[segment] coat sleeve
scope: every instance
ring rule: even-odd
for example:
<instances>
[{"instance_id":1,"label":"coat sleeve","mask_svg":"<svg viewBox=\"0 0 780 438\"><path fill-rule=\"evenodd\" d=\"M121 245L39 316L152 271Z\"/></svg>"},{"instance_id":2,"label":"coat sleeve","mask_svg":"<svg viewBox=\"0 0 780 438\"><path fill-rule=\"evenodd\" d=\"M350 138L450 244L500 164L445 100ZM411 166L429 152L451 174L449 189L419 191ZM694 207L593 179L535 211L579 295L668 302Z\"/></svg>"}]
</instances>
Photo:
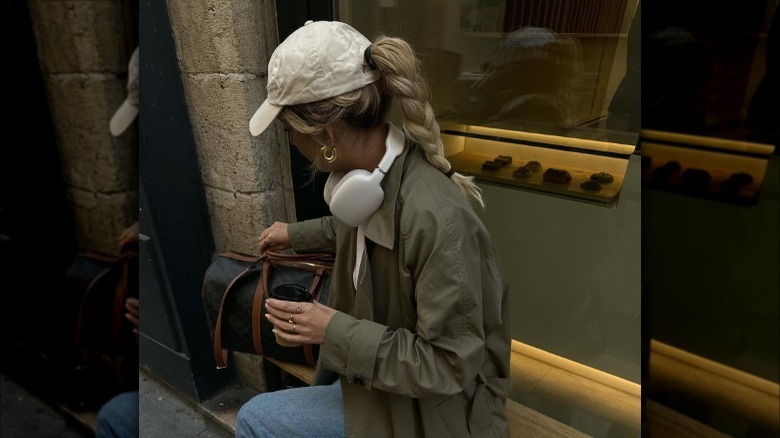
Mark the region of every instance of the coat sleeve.
<instances>
[{"instance_id":1,"label":"coat sleeve","mask_svg":"<svg viewBox=\"0 0 780 438\"><path fill-rule=\"evenodd\" d=\"M459 393L474 380L482 365L485 348L482 305L481 258L490 256L481 252L489 236L468 205L458 202L427 199L428 205L415 208L405 207L401 219L401 236L398 248L406 268L402 275L407 275L414 286L413 296L416 302L417 320L414 330L402 328L393 329L375 322L357 319L343 313L336 313L327 328L323 348L328 362L322 365L345 376L350 383L412 397Z\"/></svg>"},{"instance_id":2,"label":"coat sleeve","mask_svg":"<svg viewBox=\"0 0 780 438\"><path fill-rule=\"evenodd\" d=\"M324 217L288 224L288 234L292 248L297 252L305 252L328 251L335 252L336 246L335 219L331 216L324 216Z\"/></svg>"}]
</instances>

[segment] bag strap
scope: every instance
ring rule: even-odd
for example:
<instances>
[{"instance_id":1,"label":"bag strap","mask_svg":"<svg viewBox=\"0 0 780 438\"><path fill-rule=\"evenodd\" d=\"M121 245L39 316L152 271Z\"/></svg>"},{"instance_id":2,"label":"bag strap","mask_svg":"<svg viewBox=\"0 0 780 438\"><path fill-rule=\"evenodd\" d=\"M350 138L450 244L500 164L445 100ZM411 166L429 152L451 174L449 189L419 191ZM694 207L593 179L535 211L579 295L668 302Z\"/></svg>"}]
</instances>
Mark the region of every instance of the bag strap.
<instances>
[{"instance_id":1,"label":"bag strap","mask_svg":"<svg viewBox=\"0 0 780 438\"><path fill-rule=\"evenodd\" d=\"M267 284L270 276L271 262L267 257L263 262L262 277L258 283L255 292L252 309L252 335L255 352L262 356L263 352L261 338L261 326L262 308L264 301L269 295L267 289Z\"/></svg>"},{"instance_id":2,"label":"bag strap","mask_svg":"<svg viewBox=\"0 0 780 438\"><path fill-rule=\"evenodd\" d=\"M113 309L113 337L115 345L121 346L124 340L122 331L123 325L123 313L124 302L128 295L129 267L127 260L123 258L122 260L121 267L122 271L115 289Z\"/></svg>"},{"instance_id":3,"label":"bag strap","mask_svg":"<svg viewBox=\"0 0 780 438\"><path fill-rule=\"evenodd\" d=\"M140 256L136 246L125 244L120 249L120 254L118 257L110 254L89 250L80 254L84 257L101 263L110 264L93 279L88 286L85 296L98 280L114 268L119 267L121 271L117 284L114 291L114 297L112 309L112 337L114 345L121 346L124 341L123 332L124 311L123 310L125 300L129 295L129 264L131 260ZM86 302L82 302L79 313L79 323L81 320L84 306ZM82 344L82 339L81 328L78 328L79 333L77 343Z\"/></svg>"},{"instance_id":4,"label":"bag strap","mask_svg":"<svg viewBox=\"0 0 780 438\"><path fill-rule=\"evenodd\" d=\"M222 369L227 368L228 350L222 348L221 335L222 314L227 295L235 283L242 278L254 270L260 259L257 259L257 261L242 271L232 279L223 293L219 309L214 332L213 349L215 360L217 365L217 369Z\"/></svg>"},{"instance_id":5,"label":"bag strap","mask_svg":"<svg viewBox=\"0 0 780 438\"><path fill-rule=\"evenodd\" d=\"M322 277L326 271L323 269L316 271L313 281L312 285L309 290L312 291L313 301L319 301L319 298L324 288L324 281L322 281ZM316 362L314 357L313 348L311 344L304 344L304 353L307 363L311 366L315 366Z\"/></svg>"},{"instance_id":6,"label":"bag strap","mask_svg":"<svg viewBox=\"0 0 780 438\"><path fill-rule=\"evenodd\" d=\"M88 350L83 347L83 337L85 313L89 297L94 288L95 284L103 277L111 271L111 266L108 266L99 272L90 282L87 286L80 303L78 314L76 321L76 326L74 344L75 351L79 356L79 366L87 365L88 360Z\"/></svg>"},{"instance_id":7,"label":"bag strap","mask_svg":"<svg viewBox=\"0 0 780 438\"><path fill-rule=\"evenodd\" d=\"M324 269L327 271L333 271L334 258L332 254L328 253L314 253L292 254L286 254L268 251L265 256L275 265L286 266L315 272L320 269Z\"/></svg>"},{"instance_id":8,"label":"bag strap","mask_svg":"<svg viewBox=\"0 0 780 438\"><path fill-rule=\"evenodd\" d=\"M302 261L311 262L319 260L332 262L334 256L330 253L300 253L302 254L295 253L291 254L271 251L268 251L264 254L273 261Z\"/></svg>"}]
</instances>

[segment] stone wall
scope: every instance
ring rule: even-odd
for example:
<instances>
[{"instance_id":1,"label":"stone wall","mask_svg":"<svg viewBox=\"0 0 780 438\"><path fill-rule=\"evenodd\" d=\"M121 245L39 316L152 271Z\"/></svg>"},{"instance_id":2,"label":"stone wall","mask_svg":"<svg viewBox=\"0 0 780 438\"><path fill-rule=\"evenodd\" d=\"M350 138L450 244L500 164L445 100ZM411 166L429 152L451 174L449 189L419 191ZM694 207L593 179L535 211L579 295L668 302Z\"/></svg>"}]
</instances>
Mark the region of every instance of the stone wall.
<instances>
[{"instance_id":1,"label":"stone wall","mask_svg":"<svg viewBox=\"0 0 780 438\"><path fill-rule=\"evenodd\" d=\"M251 137L247 122L265 97L266 69L270 55L278 43L275 8L273 0L240 0L224 2L168 0L168 8L209 210L216 248L257 253L257 235L275 220L288 221L295 216L289 165L289 153L283 133L275 126L259 137ZM112 115L126 97L127 63L134 49L128 40L128 0L28 0L36 36L37 48L61 159L63 176L75 220L79 248L114 253L118 251L117 237L123 229L137 219L138 209L137 121L119 137L111 136L108 127ZM250 355L237 355L235 363L243 379L261 389L265 386L260 359Z\"/></svg>"},{"instance_id":2,"label":"stone wall","mask_svg":"<svg viewBox=\"0 0 780 438\"><path fill-rule=\"evenodd\" d=\"M278 44L275 5L273 0L236 0L229 2L217 2L205 0L168 0L167 4L192 128L198 156L217 250L230 249L252 254L258 253L257 238L263 229L276 221L288 221L295 216L289 169L289 150L276 125L259 137L251 136L248 126L249 119L265 98L266 72L270 55ZM260 357L236 354L235 364L241 378L260 389L265 388Z\"/></svg>"},{"instance_id":3,"label":"stone wall","mask_svg":"<svg viewBox=\"0 0 780 438\"><path fill-rule=\"evenodd\" d=\"M119 248L117 239L121 231L137 219L137 123L119 137L112 137L108 127L111 116L126 97L127 63L134 48L128 45L127 22L136 18L127 16L126 2L118 0L65 1L43 0L29 0L28 4L35 33L38 54L62 164L63 178L75 221L77 242L80 250L88 249L117 254Z\"/></svg>"}]
</instances>

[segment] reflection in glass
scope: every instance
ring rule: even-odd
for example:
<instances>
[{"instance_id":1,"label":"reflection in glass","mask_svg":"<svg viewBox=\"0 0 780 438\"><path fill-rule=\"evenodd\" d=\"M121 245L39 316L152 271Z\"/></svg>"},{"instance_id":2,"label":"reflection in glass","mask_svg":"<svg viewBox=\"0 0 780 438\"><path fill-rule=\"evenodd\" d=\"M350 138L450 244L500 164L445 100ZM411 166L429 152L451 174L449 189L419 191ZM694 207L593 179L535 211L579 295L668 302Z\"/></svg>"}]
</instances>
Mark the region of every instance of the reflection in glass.
<instances>
[{"instance_id":1,"label":"reflection in glass","mask_svg":"<svg viewBox=\"0 0 780 438\"><path fill-rule=\"evenodd\" d=\"M518 130L530 123L566 127L574 126L575 96L574 92L579 50L577 41L572 38L560 36L545 28L526 27L514 31L501 38L490 59L483 63L480 74L465 75L461 80L458 97L458 111L464 118L481 120L487 126L511 126Z\"/></svg>"},{"instance_id":2,"label":"reflection in glass","mask_svg":"<svg viewBox=\"0 0 780 438\"><path fill-rule=\"evenodd\" d=\"M777 0L746 0L737 5L714 7L697 2L655 1L643 19L642 138L643 169L642 188L643 269L642 278L645 300L646 348L649 357L644 367L648 378L643 386L645 420L651 437L664 436L695 429L710 436L776 437L780 428L780 368L778 336L780 332L780 301L777 268L780 254L777 144L780 116L777 109Z\"/></svg>"}]
</instances>

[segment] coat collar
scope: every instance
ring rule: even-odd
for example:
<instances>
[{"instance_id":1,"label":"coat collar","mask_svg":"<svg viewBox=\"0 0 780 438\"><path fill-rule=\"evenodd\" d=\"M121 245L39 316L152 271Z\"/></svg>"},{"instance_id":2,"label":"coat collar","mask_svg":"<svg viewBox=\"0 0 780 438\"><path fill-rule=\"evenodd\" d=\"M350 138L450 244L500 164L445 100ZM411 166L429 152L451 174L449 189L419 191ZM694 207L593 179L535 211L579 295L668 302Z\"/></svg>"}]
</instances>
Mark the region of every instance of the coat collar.
<instances>
[{"instance_id":1,"label":"coat collar","mask_svg":"<svg viewBox=\"0 0 780 438\"><path fill-rule=\"evenodd\" d=\"M397 211L396 206L401 184L404 165L408 154L411 147L411 143L401 130L391 122L388 122L388 137L391 130L397 130L402 134L398 137L404 140L404 150L395 160L383 179L382 184L384 195L384 199L378 210L373 214L367 223L365 229L365 237L376 243L390 250L394 248L396 228L396 217Z\"/></svg>"}]
</instances>

